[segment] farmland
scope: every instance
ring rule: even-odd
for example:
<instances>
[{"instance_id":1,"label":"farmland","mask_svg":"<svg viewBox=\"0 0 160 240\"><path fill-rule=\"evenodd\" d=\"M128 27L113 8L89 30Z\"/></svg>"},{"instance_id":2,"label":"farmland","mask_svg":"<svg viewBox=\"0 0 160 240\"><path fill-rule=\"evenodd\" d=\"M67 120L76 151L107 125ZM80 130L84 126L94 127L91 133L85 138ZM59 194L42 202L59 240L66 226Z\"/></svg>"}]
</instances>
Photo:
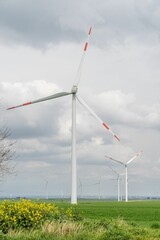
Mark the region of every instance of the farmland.
<instances>
[{"instance_id":1,"label":"farmland","mask_svg":"<svg viewBox=\"0 0 160 240\"><path fill-rule=\"evenodd\" d=\"M80 200L77 207L78 211L78 214L81 213L82 219L78 218L73 221L68 219L57 221L46 222L38 229L31 229L30 231L22 229L9 231L7 234L0 233L0 239L5 240L49 240L53 239L60 240L72 240L70 239L85 240L91 239L100 240L152 240L156 240L160 239L160 201L136 201L122 202L106 201ZM60 201L48 200L42 201L50 204L54 204L60 209L67 209L71 208L70 202L59 200Z\"/></svg>"},{"instance_id":2,"label":"farmland","mask_svg":"<svg viewBox=\"0 0 160 240\"><path fill-rule=\"evenodd\" d=\"M126 221L130 223L134 222L140 225L147 226L151 226L149 225L156 222L160 222L160 201L137 201L121 202L107 201L109 202L103 201L80 201L78 205L78 207L82 210L84 217L91 219L100 219L104 218L111 219L123 218ZM56 202L57 205L62 207L66 207L70 205L69 203L63 202Z\"/></svg>"}]
</instances>

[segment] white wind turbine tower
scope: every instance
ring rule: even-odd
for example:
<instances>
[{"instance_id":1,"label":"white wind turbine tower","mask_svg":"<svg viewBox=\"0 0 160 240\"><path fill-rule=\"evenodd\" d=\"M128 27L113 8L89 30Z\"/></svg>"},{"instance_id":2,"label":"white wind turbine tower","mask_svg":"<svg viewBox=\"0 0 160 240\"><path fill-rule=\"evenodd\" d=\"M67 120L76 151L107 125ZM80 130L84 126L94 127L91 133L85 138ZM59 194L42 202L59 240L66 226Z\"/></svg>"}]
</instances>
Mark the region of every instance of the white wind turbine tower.
<instances>
[{"instance_id":1,"label":"white wind turbine tower","mask_svg":"<svg viewBox=\"0 0 160 240\"><path fill-rule=\"evenodd\" d=\"M89 40L89 36L90 38L92 28L90 28L88 34L88 38L84 46L83 52L79 66L76 77L75 82L70 92L62 92L51 95L43 98L28 102L24 103L23 104L8 108L7 110L13 109L21 107L30 105L31 104L39 103L44 101L51 100L56 98L63 97L68 95L72 95L72 177L71 196L71 204L77 204L77 169L76 150L76 98L96 119L116 138L116 140L120 141L118 137L114 134L107 124L103 122L87 104L80 97L77 93L78 91L78 85L80 80L82 68L86 51L87 51Z\"/></svg>"},{"instance_id":2,"label":"white wind turbine tower","mask_svg":"<svg viewBox=\"0 0 160 240\"><path fill-rule=\"evenodd\" d=\"M127 168L130 163L136 158L140 155L141 155L142 151L140 152L134 155L136 156L133 157L125 163L124 163L120 161L107 156L104 156L107 158L120 164L122 164L125 168L125 201L128 202L128 172Z\"/></svg>"}]
</instances>

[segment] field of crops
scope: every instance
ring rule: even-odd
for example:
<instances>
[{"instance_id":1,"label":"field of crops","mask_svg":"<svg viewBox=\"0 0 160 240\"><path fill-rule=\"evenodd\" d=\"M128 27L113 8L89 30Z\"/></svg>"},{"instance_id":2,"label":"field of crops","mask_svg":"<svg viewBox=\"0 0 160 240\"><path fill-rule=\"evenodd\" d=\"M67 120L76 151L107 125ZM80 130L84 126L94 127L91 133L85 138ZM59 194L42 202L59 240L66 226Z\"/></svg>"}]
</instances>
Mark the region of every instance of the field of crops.
<instances>
[{"instance_id":1,"label":"field of crops","mask_svg":"<svg viewBox=\"0 0 160 240\"><path fill-rule=\"evenodd\" d=\"M126 221L130 223L134 222L140 225L147 226L149 226L156 222L156 223L160 223L160 201L150 201L146 200L148 201L133 201L125 202L103 201L79 201L78 206L82 211L84 216L87 218L92 219L104 219L102 218L113 219L122 218ZM62 202L58 201L60 202L56 202L57 205L62 207L66 207L70 205L71 204L66 202Z\"/></svg>"},{"instance_id":2,"label":"field of crops","mask_svg":"<svg viewBox=\"0 0 160 240\"><path fill-rule=\"evenodd\" d=\"M42 205L34 207L30 210L28 209L32 207L32 202L24 202L22 207L15 202L18 207L16 211L17 215L15 217L11 208L9 210L9 202L6 208L10 216L5 215L14 223L18 218L23 228L19 228L15 225L16 227L6 231L6 233L2 231L0 233L0 240L73 240L71 239L80 240L156 240L160 239L160 201L135 201L123 202L105 201L81 200L76 207L72 207L68 201L52 201L49 200L45 201L37 201L35 202ZM44 208L49 209L47 205L43 206L44 203L49 205L53 212L51 218L55 216L55 209L56 211L56 217L54 220L50 219L43 221L41 214L46 217L45 212L43 212ZM27 228L25 224L30 224L33 223L32 228ZM41 219L41 223L37 228L37 222ZM35 225L35 219L39 219L36 223L36 228ZM25 222L24 220L24 216L27 216ZM52 204L57 207L52 208ZM0 209L1 214L3 209L1 208ZM5 225L9 228L10 225ZM1 207L2 203L1 201L0 206ZM22 216L18 216L22 213ZM61 214L57 212L61 212Z\"/></svg>"}]
</instances>

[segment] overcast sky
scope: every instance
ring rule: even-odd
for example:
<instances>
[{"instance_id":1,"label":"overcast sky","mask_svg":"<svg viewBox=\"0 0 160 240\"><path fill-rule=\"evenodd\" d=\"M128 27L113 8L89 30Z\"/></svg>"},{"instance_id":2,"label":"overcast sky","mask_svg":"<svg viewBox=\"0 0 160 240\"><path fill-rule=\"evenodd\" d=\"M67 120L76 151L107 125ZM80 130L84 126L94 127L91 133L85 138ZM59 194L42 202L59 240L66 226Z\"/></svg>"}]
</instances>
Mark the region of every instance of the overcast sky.
<instances>
[{"instance_id":1,"label":"overcast sky","mask_svg":"<svg viewBox=\"0 0 160 240\"><path fill-rule=\"evenodd\" d=\"M83 0L79 1L67 0L0 0L0 84L1 116L0 120L1 126L7 125L12 134L12 139L16 141L16 175L5 178L0 186L1 194L5 196L42 195L70 195L71 189L71 95L61 98L9 111L6 108L63 91L70 91L74 82L89 28L93 28L83 68L83 72L77 92L102 120L108 124L121 140L119 144L77 101L77 150L78 172L78 195L116 195L116 175L108 166L110 166L119 173L124 173L124 168L106 159L105 155L126 162L142 149L143 154L128 166L129 182L129 195L160 196L160 177L159 173L160 163L160 69L159 65L160 59L160 0Z\"/></svg>"}]
</instances>

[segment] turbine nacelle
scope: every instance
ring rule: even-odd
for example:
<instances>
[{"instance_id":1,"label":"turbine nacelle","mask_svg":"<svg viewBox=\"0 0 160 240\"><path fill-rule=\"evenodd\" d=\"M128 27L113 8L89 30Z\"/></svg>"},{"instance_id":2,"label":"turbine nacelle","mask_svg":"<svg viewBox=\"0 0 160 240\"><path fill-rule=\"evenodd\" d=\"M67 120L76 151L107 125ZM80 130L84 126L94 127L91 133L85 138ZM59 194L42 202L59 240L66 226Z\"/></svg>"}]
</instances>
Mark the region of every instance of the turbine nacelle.
<instances>
[{"instance_id":1,"label":"turbine nacelle","mask_svg":"<svg viewBox=\"0 0 160 240\"><path fill-rule=\"evenodd\" d=\"M78 90L77 86L75 85L74 84L71 90L71 93L74 94L76 94Z\"/></svg>"}]
</instances>

